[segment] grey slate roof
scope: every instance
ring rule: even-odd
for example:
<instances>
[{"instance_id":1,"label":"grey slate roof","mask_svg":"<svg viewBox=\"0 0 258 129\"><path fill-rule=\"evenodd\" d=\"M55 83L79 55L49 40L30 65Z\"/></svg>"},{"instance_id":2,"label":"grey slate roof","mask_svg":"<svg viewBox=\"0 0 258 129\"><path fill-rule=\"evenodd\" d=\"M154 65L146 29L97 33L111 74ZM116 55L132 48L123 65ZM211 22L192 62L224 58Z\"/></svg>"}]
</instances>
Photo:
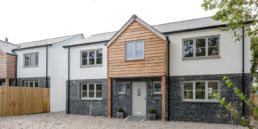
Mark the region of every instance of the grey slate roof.
<instances>
[{"instance_id":1,"label":"grey slate roof","mask_svg":"<svg viewBox=\"0 0 258 129\"><path fill-rule=\"evenodd\" d=\"M227 24L222 22L213 20L211 17L203 17L205 18L200 18L188 20L183 21L173 22L163 24L155 25L151 26L153 27L160 32L163 33L173 32L184 31L195 29L203 28L208 27L221 26ZM79 43L76 44L84 44L98 42L102 42L100 41L106 42L112 38L116 33L116 31L112 32L111 32L96 34L91 36L83 40ZM68 46L72 46L74 45L70 45Z\"/></svg>"},{"instance_id":2,"label":"grey slate roof","mask_svg":"<svg viewBox=\"0 0 258 129\"><path fill-rule=\"evenodd\" d=\"M36 41L28 42L17 44L19 47L15 49L21 49L33 47L40 46L49 45L57 43L73 38L73 37L82 35L83 37L83 34L77 34L75 35L64 36L60 37L47 39L41 40Z\"/></svg>"},{"instance_id":3,"label":"grey slate roof","mask_svg":"<svg viewBox=\"0 0 258 129\"><path fill-rule=\"evenodd\" d=\"M11 54L15 54L11 51L19 46L16 45L5 41L4 41L0 40L0 50L1 50L6 53Z\"/></svg>"}]
</instances>

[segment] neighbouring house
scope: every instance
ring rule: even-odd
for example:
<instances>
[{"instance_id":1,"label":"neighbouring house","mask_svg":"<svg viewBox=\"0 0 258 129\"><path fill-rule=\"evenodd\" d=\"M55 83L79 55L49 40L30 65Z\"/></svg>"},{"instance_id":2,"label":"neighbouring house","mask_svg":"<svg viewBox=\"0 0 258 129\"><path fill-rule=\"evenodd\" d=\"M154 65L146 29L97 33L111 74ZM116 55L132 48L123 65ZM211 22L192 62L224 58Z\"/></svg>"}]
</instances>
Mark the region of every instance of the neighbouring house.
<instances>
[{"instance_id":1,"label":"neighbouring house","mask_svg":"<svg viewBox=\"0 0 258 129\"><path fill-rule=\"evenodd\" d=\"M15 85L16 79L16 55L11 51L19 46L16 45L11 43L10 43L7 41L1 41L0 39L0 86L6 86Z\"/></svg>"},{"instance_id":2,"label":"neighbouring house","mask_svg":"<svg viewBox=\"0 0 258 129\"><path fill-rule=\"evenodd\" d=\"M250 81L250 39L246 36L243 37L244 43L244 52L243 54L242 41L236 42L233 37L233 32L220 30L227 25L221 22L215 21L209 17L169 23L151 26L136 16L132 16L119 31L92 35L81 42L77 44L63 46L68 50L68 73L67 95L68 99L67 106L67 113L89 115L98 115L112 117L116 117L116 110L123 107L126 116L132 115L145 116L150 108L156 108L158 118L171 120L194 121L224 123L230 120L226 110L220 106L218 99L213 95L217 94L221 97L225 97L228 101L241 104L232 91L226 88L223 78L226 74L248 94L248 85ZM241 105L238 110L246 114L245 109Z\"/></svg>"},{"instance_id":3,"label":"neighbouring house","mask_svg":"<svg viewBox=\"0 0 258 129\"><path fill-rule=\"evenodd\" d=\"M157 25L150 25L135 15L133 15L119 31L96 34L85 38L81 34L31 42L22 44L17 44L19 47L13 50L17 56L17 78L18 86L43 87L50 87L51 112L61 111L65 111L69 114L116 117L116 112L119 108L123 108L126 116L134 115L137 116L144 116L148 113L149 109L156 109L158 118L164 120L209 122L222 123L228 122L231 119L224 108L220 106L218 99L214 94L219 94L219 97L225 97L229 102L239 103L238 109L243 115L247 114L246 109L234 94L232 90L227 89L223 80L224 75L228 76L249 95L248 86L250 79L250 40L248 36L243 36L242 41L236 41L233 37L234 33L230 31L222 31L222 27L226 27L226 23L215 21L208 17L168 23Z\"/></svg>"},{"instance_id":4,"label":"neighbouring house","mask_svg":"<svg viewBox=\"0 0 258 129\"><path fill-rule=\"evenodd\" d=\"M66 45L82 39L85 37L81 34L75 34L77 35L72 35L54 38L36 41L17 44L19 47L13 50L17 56L17 86L34 87L50 88L50 111L53 112L61 111L65 111L66 107L66 91L67 69L67 51L61 46Z\"/></svg>"}]
</instances>

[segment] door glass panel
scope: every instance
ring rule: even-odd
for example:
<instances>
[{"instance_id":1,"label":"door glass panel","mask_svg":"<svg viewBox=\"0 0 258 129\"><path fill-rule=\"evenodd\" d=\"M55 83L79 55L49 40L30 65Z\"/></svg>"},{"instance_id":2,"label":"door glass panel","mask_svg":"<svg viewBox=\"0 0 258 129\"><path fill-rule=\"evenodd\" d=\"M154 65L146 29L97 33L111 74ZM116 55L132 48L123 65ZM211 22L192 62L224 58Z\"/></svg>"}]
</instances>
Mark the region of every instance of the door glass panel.
<instances>
[{"instance_id":1,"label":"door glass panel","mask_svg":"<svg viewBox=\"0 0 258 129\"><path fill-rule=\"evenodd\" d=\"M139 87L137 90L137 96L141 96L141 89Z\"/></svg>"}]
</instances>

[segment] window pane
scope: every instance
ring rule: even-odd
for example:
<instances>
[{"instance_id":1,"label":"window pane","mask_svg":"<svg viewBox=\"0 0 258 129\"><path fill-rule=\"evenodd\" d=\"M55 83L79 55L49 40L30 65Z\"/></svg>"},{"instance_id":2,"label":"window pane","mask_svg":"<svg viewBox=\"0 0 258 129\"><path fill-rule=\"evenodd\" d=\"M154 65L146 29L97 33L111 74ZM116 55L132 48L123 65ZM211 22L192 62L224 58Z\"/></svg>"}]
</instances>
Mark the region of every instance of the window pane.
<instances>
[{"instance_id":1,"label":"window pane","mask_svg":"<svg viewBox=\"0 0 258 129\"><path fill-rule=\"evenodd\" d=\"M193 99L193 91L184 91L184 99Z\"/></svg>"},{"instance_id":2,"label":"window pane","mask_svg":"<svg viewBox=\"0 0 258 129\"><path fill-rule=\"evenodd\" d=\"M118 86L118 92L122 93L125 92L125 84L123 83L119 83Z\"/></svg>"},{"instance_id":3,"label":"window pane","mask_svg":"<svg viewBox=\"0 0 258 129\"><path fill-rule=\"evenodd\" d=\"M89 98L94 98L94 90L90 91L92 90L89 90Z\"/></svg>"},{"instance_id":4,"label":"window pane","mask_svg":"<svg viewBox=\"0 0 258 129\"><path fill-rule=\"evenodd\" d=\"M37 67L38 63L38 53L35 53L35 61L34 63Z\"/></svg>"},{"instance_id":5,"label":"window pane","mask_svg":"<svg viewBox=\"0 0 258 129\"><path fill-rule=\"evenodd\" d=\"M127 59L131 59L134 58L134 51L133 53L134 47L134 43L132 42L126 44L126 50L127 48L126 53L126 57Z\"/></svg>"},{"instance_id":6,"label":"window pane","mask_svg":"<svg viewBox=\"0 0 258 129\"><path fill-rule=\"evenodd\" d=\"M82 65L87 65L88 64L88 60L86 59L82 59Z\"/></svg>"},{"instance_id":7,"label":"window pane","mask_svg":"<svg viewBox=\"0 0 258 129\"><path fill-rule=\"evenodd\" d=\"M142 41L138 41L136 44L136 58L141 59L145 58L144 57L144 42Z\"/></svg>"},{"instance_id":8,"label":"window pane","mask_svg":"<svg viewBox=\"0 0 258 129\"><path fill-rule=\"evenodd\" d=\"M94 84L89 84L89 90L94 90L95 88L94 89Z\"/></svg>"},{"instance_id":9,"label":"window pane","mask_svg":"<svg viewBox=\"0 0 258 129\"><path fill-rule=\"evenodd\" d=\"M196 45L197 49L199 47L205 47L206 46L205 43L205 39L197 39L196 41Z\"/></svg>"},{"instance_id":10,"label":"window pane","mask_svg":"<svg viewBox=\"0 0 258 129\"><path fill-rule=\"evenodd\" d=\"M196 90L205 90L205 82L196 82Z\"/></svg>"},{"instance_id":11,"label":"window pane","mask_svg":"<svg viewBox=\"0 0 258 129\"><path fill-rule=\"evenodd\" d=\"M86 85L82 85L82 90L87 90L87 85L85 84Z\"/></svg>"},{"instance_id":12,"label":"window pane","mask_svg":"<svg viewBox=\"0 0 258 129\"><path fill-rule=\"evenodd\" d=\"M30 87L33 87L33 82L31 82L29 83Z\"/></svg>"},{"instance_id":13,"label":"window pane","mask_svg":"<svg viewBox=\"0 0 258 129\"><path fill-rule=\"evenodd\" d=\"M193 83L191 82L185 82L184 85L184 90L193 90Z\"/></svg>"},{"instance_id":14,"label":"window pane","mask_svg":"<svg viewBox=\"0 0 258 129\"><path fill-rule=\"evenodd\" d=\"M219 54L218 49L218 47L209 47L208 50L208 55L210 56L214 56Z\"/></svg>"},{"instance_id":15,"label":"window pane","mask_svg":"<svg viewBox=\"0 0 258 129\"><path fill-rule=\"evenodd\" d=\"M96 96L97 98L101 98L102 96L102 91L96 91Z\"/></svg>"},{"instance_id":16,"label":"window pane","mask_svg":"<svg viewBox=\"0 0 258 129\"><path fill-rule=\"evenodd\" d=\"M218 93L218 82L208 82L208 99L218 99L219 95L218 97L219 94Z\"/></svg>"},{"instance_id":17,"label":"window pane","mask_svg":"<svg viewBox=\"0 0 258 129\"><path fill-rule=\"evenodd\" d=\"M89 65L94 65L95 63L95 51L90 51L89 54Z\"/></svg>"},{"instance_id":18,"label":"window pane","mask_svg":"<svg viewBox=\"0 0 258 129\"><path fill-rule=\"evenodd\" d=\"M96 58L97 56L96 60L96 64L102 64L102 57L103 53L102 55L102 50L99 50L95 52L97 53Z\"/></svg>"},{"instance_id":19,"label":"window pane","mask_svg":"<svg viewBox=\"0 0 258 129\"><path fill-rule=\"evenodd\" d=\"M87 91L82 91L81 97L87 98Z\"/></svg>"},{"instance_id":20,"label":"window pane","mask_svg":"<svg viewBox=\"0 0 258 129\"><path fill-rule=\"evenodd\" d=\"M81 58L82 57L83 58L87 58L88 54L88 52L82 52Z\"/></svg>"},{"instance_id":21,"label":"window pane","mask_svg":"<svg viewBox=\"0 0 258 129\"><path fill-rule=\"evenodd\" d=\"M205 39L197 39L196 42L196 56L205 56L205 50L206 44L205 43Z\"/></svg>"},{"instance_id":22,"label":"window pane","mask_svg":"<svg viewBox=\"0 0 258 129\"><path fill-rule=\"evenodd\" d=\"M96 84L96 90L102 90L102 84Z\"/></svg>"},{"instance_id":23,"label":"window pane","mask_svg":"<svg viewBox=\"0 0 258 129\"><path fill-rule=\"evenodd\" d=\"M205 91L196 91L196 99L205 99Z\"/></svg>"},{"instance_id":24,"label":"window pane","mask_svg":"<svg viewBox=\"0 0 258 129\"><path fill-rule=\"evenodd\" d=\"M217 37L211 37L213 38L208 38L208 44L209 48L211 46L215 47L214 46L218 47L219 38Z\"/></svg>"},{"instance_id":25,"label":"window pane","mask_svg":"<svg viewBox=\"0 0 258 129\"><path fill-rule=\"evenodd\" d=\"M34 87L38 87L38 82L36 81L34 85L36 86Z\"/></svg>"},{"instance_id":26,"label":"window pane","mask_svg":"<svg viewBox=\"0 0 258 129\"><path fill-rule=\"evenodd\" d=\"M154 92L161 92L161 83L154 83Z\"/></svg>"},{"instance_id":27,"label":"window pane","mask_svg":"<svg viewBox=\"0 0 258 129\"><path fill-rule=\"evenodd\" d=\"M196 95L196 99L205 99L205 82L196 82L196 93L195 91Z\"/></svg>"},{"instance_id":28,"label":"window pane","mask_svg":"<svg viewBox=\"0 0 258 129\"><path fill-rule=\"evenodd\" d=\"M208 82L208 88L212 90L218 90L218 82Z\"/></svg>"},{"instance_id":29,"label":"window pane","mask_svg":"<svg viewBox=\"0 0 258 129\"><path fill-rule=\"evenodd\" d=\"M187 40L185 41L184 42L184 57L193 57L193 40Z\"/></svg>"}]
</instances>

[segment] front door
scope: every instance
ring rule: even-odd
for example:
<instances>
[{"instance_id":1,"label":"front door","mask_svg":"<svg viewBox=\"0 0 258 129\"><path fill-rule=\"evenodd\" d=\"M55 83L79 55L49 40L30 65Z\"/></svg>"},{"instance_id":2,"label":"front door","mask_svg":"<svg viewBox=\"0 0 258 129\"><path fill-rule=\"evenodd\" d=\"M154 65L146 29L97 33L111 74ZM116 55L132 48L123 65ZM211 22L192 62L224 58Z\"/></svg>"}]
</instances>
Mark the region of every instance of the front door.
<instances>
[{"instance_id":1,"label":"front door","mask_svg":"<svg viewBox=\"0 0 258 129\"><path fill-rule=\"evenodd\" d=\"M132 96L133 94L132 103L132 114L136 116L145 116L146 114L146 82L133 82L132 85Z\"/></svg>"}]
</instances>

